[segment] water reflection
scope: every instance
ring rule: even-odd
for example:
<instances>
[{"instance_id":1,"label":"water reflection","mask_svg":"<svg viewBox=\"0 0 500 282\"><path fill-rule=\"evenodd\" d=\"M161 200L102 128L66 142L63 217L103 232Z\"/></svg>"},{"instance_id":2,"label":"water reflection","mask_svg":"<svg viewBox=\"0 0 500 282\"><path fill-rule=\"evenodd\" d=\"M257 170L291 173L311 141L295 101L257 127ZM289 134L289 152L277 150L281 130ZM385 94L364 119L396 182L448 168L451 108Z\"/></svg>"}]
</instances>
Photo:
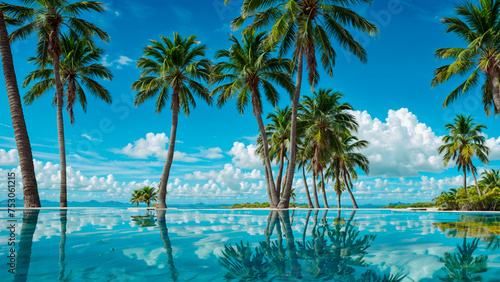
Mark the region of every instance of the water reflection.
<instances>
[{"instance_id":1,"label":"water reflection","mask_svg":"<svg viewBox=\"0 0 500 282\"><path fill-rule=\"evenodd\" d=\"M406 276L401 273L381 275L372 269L365 270L369 266L364 260L367 250L375 239L376 235L362 235L353 222L355 211L353 211L347 221L341 217L340 210L332 225L327 220L327 211L324 212L320 223L318 219L319 212L315 211L313 219L314 223L310 232L310 239L305 239L311 214L310 210L306 217L306 222L302 235L302 241L295 241L289 211L270 211L265 231L265 238L254 247L248 242L241 241L235 244L230 243L225 245L222 254L219 258L219 264L226 269L225 278L229 280L250 281L255 281L259 280L270 281L277 279L305 279L343 281L401 281ZM270 240L275 229L276 231L276 239Z\"/></svg>"},{"instance_id":2,"label":"water reflection","mask_svg":"<svg viewBox=\"0 0 500 282\"><path fill-rule=\"evenodd\" d=\"M22 226L20 238L19 243L19 247L17 260L16 271L14 281L27 281L27 279L31 257L31 253L33 238L36 228L39 214L39 210L25 210L23 214Z\"/></svg>"},{"instance_id":3,"label":"water reflection","mask_svg":"<svg viewBox=\"0 0 500 282\"><path fill-rule=\"evenodd\" d=\"M444 232L447 237L458 238L463 238L462 243L458 244L454 253L445 253L444 256L439 258L438 261L445 264L441 269L446 275L438 275L439 280L452 282L459 281L482 281L480 274L488 272L487 262L489 257L485 255L474 255L478 248L480 242L484 243L487 250L495 250L499 248L500 223L500 216L494 215L460 215L458 222L444 222L434 223L435 227ZM468 238L474 239L471 242L467 242Z\"/></svg>"},{"instance_id":4,"label":"water reflection","mask_svg":"<svg viewBox=\"0 0 500 282\"><path fill-rule=\"evenodd\" d=\"M166 224L166 214L165 210L158 210L157 213L156 211L157 215L158 226L163 243L166 251L167 259L167 264L169 268L170 272L170 278L174 281L178 281L178 272L174 265L171 242L168 234L168 230Z\"/></svg>"},{"instance_id":5,"label":"water reflection","mask_svg":"<svg viewBox=\"0 0 500 282\"><path fill-rule=\"evenodd\" d=\"M135 226L145 227L149 227L156 226L155 218L153 214L151 214L149 210L148 210L145 215L139 216L131 216L133 222L135 222Z\"/></svg>"}]
</instances>

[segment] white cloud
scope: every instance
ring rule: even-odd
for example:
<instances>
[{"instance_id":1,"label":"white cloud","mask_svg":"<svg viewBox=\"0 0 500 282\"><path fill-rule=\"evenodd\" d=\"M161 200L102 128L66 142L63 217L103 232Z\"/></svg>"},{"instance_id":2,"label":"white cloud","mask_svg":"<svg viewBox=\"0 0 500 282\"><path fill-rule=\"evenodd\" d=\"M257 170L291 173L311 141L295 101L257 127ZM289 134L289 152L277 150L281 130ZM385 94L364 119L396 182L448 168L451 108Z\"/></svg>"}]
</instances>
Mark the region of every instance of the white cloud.
<instances>
[{"instance_id":1,"label":"white cloud","mask_svg":"<svg viewBox=\"0 0 500 282\"><path fill-rule=\"evenodd\" d=\"M106 67L117 66L115 67L119 69L123 66L126 66L130 64L132 62L134 62L134 60L126 56L119 56L119 58L115 60L111 61L108 61L108 59L109 55L105 55L102 59L101 64Z\"/></svg>"},{"instance_id":2,"label":"white cloud","mask_svg":"<svg viewBox=\"0 0 500 282\"><path fill-rule=\"evenodd\" d=\"M146 133L146 139L142 138L131 143L120 149L112 149L111 151L115 153L120 154L136 159L147 159L150 157L155 157L160 160L164 160L166 158L168 151L166 147L170 139L163 133L153 134L155 133ZM191 156L186 153L175 151L174 154L174 160L184 162L196 162L201 159Z\"/></svg>"},{"instance_id":3,"label":"white cloud","mask_svg":"<svg viewBox=\"0 0 500 282\"><path fill-rule=\"evenodd\" d=\"M19 162L18 153L16 149L12 149L8 151L4 150L5 149L0 149L0 166L8 166L17 165Z\"/></svg>"},{"instance_id":4,"label":"white cloud","mask_svg":"<svg viewBox=\"0 0 500 282\"><path fill-rule=\"evenodd\" d=\"M437 152L437 148L442 144L441 139L425 123L420 123L415 115L410 112L405 107L396 111L392 110L388 111L388 116L384 123L375 117L374 119L365 111L362 112L358 111L353 112L357 119L360 125L358 133L358 138L370 141L370 146L362 152L369 158L372 175L378 175L388 177L413 176L418 176L418 172L440 172L443 170L442 161Z\"/></svg>"},{"instance_id":5,"label":"white cloud","mask_svg":"<svg viewBox=\"0 0 500 282\"><path fill-rule=\"evenodd\" d=\"M388 185L388 181L387 179L383 180L379 179L375 179L375 186L373 187L378 188L384 187Z\"/></svg>"},{"instance_id":6,"label":"white cloud","mask_svg":"<svg viewBox=\"0 0 500 282\"><path fill-rule=\"evenodd\" d=\"M233 156L232 160L234 164L238 167L250 169L259 168L263 168L262 160L255 153L257 146L252 144L246 146L242 143L238 142L234 142L232 147L228 154Z\"/></svg>"},{"instance_id":7,"label":"white cloud","mask_svg":"<svg viewBox=\"0 0 500 282\"><path fill-rule=\"evenodd\" d=\"M242 180L249 180L262 179L264 178L260 170L255 169L250 172L244 172L239 168L235 167L231 164L225 164L224 168L219 171L211 170L207 172L196 171L191 174L186 174L184 179L193 180L213 180L218 183L223 187L235 189L241 185Z\"/></svg>"},{"instance_id":8,"label":"white cloud","mask_svg":"<svg viewBox=\"0 0 500 282\"><path fill-rule=\"evenodd\" d=\"M198 155L203 158L210 159L217 159L224 158L224 155L220 153L222 153L223 152L221 148L217 147L213 147L215 148L203 149L201 149L199 154Z\"/></svg>"},{"instance_id":9,"label":"white cloud","mask_svg":"<svg viewBox=\"0 0 500 282\"><path fill-rule=\"evenodd\" d=\"M115 62L116 62L121 65L130 65L128 64L135 61L133 60L128 57L124 56L120 56Z\"/></svg>"}]
</instances>

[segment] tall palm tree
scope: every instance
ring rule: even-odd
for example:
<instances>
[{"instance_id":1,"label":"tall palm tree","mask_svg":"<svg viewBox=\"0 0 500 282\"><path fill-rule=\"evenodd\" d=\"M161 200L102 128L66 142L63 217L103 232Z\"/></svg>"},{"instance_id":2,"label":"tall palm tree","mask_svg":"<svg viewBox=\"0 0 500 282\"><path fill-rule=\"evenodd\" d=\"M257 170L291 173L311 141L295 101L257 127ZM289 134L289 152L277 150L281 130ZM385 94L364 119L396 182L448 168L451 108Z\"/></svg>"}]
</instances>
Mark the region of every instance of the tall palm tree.
<instances>
[{"instance_id":1,"label":"tall palm tree","mask_svg":"<svg viewBox=\"0 0 500 282\"><path fill-rule=\"evenodd\" d=\"M81 38L74 33L69 36L61 35L61 44L62 50L61 54L60 67L61 81L66 102L66 108L70 117L71 124L74 124L74 114L73 109L76 102L80 103L85 113L87 109L87 99L85 91L86 89L94 96L108 103L112 102L110 92L95 80L97 78L107 80L112 80L113 76L110 70L100 63L104 50L93 45L91 40L87 38ZM47 66L40 66L40 68L30 73L25 79L23 86L26 87L35 80L39 80L30 89L24 97L25 103L29 105L37 98L50 91L55 85L54 72L51 68L53 62L49 60ZM43 61L39 58L33 57L28 60L37 64Z\"/></svg>"},{"instance_id":2,"label":"tall palm tree","mask_svg":"<svg viewBox=\"0 0 500 282\"><path fill-rule=\"evenodd\" d=\"M324 157L331 152L340 152L342 148L341 143L341 136L344 132L357 129L358 125L353 115L346 111L354 109L347 103L340 103L340 99L344 96L340 93L327 89L321 89L312 96L306 96L301 105L300 112L300 123L304 125L306 143L311 149L313 153L313 158L311 162L313 174L313 181L317 176L321 176L321 186L325 208L329 208L326 197L325 184L323 171L326 166L326 160L330 157Z\"/></svg>"},{"instance_id":3,"label":"tall palm tree","mask_svg":"<svg viewBox=\"0 0 500 282\"><path fill-rule=\"evenodd\" d=\"M4 16L2 6L0 6L0 49L2 60L2 64L10 110L20 165L22 175L23 187L23 199L25 207L41 207L38 191L37 183L34 168L32 152L23 112L13 61L6 24L19 24L11 18Z\"/></svg>"},{"instance_id":4,"label":"tall palm tree","mask_svg":"<svg viewBox=\"0 0 500 282\"><path fill-rule=\"evenodd\" d=\"M141 201L142 203L143 199L143 190L134 190L132 194L131 193L131 198L130 200L131 204L136 204L138 208Z\"/></svg>"},{"instance_id":5,"label":"tall palm tree","mask_svg":"<svg viewBox=\"0 0 500 282\"><path fill-rule=\"evenodd\" d=\"M346 132L341 135L340 151L334 152L329 166L326 172L327 178L333 178L338 180L335 186L338 198L338 205L340 208L341 184L348 191L354 208L359 208L352 192L353 187L352 180L357 180L357 174L356 169L358 168L367 174L369 173L369 159L361 153L359 151L368 147L369 142L365 140L360 140L356 137Z\"/></svg>"},{"instance_id":6,"label":"tall palm tree","mask_svg":"<svg viewBox=\"0 0 500 282\"><path fill-rule=\"evenodd\" d=\"M307 62L308 76L308 82L312 88L317 85L319 80L318 63L316 58L319 54L321 65L331 77L336 60L336 53L329 38L335 38L339 45L359 58L362 62L366 62L367 56L365 49L354 38L347 28L351 28L374 35L379 33L377 27L349 8L358 3L372 4L371 0L348 1L342 0L325 1L311 0L244 0L241 15L232 22L235 28L241 27L248 18L254 18L245 30L264 28L269 28L270 41L281 42L280 55L284 55L293 50L293 57L296 64L297 75L295 92L292 101L292 112L290 141L289 160L291 164L295 164L297 137L296 131L298 110L302 83L304 56ZM290 195L296 166L289 166L286 173L287 177L284 194L279 204L279 208L288 208L290 200Z\"/></svg>"},{"instance_id":7,"label":"tall palm tree","mask_svg":"<svg viewBox=\"0 0 500 282\"><path fill-rule=\"evenodd\" d=\"M467 171L471 172L475 181L477 192L480 197L482 194L479 188L475 174L476 173L476 169L472 162L472 158L476 157L484 164L488 164L488 157L489 150L485 144L485 138L482 134L483 129L486 129L486 126L476 123L471 116L458 115L454 120L454 124L448 124L445 126L449 132L449 134L442 137L444 144L438 148L438 152L443 155L444 166L447 166L450 160L455 160L458 170L463 169L463 178L464 183L463 187L466 191L467 189L466 181Z\"/></svg>"},{"instance_id":8,"label":"tall palm tree","mask_svg":"<svg viewBox=\"0 0 500 282\"><path fill-rule=\"evenodd\" d=\"M306 173L306 167L311 157L307 155L305 148L299 148L297 156L298 162L297 161L298 168L302 168L302 173L304 184L306 195L307 200L308 204L308 208L314 208L313 204L311 200L309 189L307 182ZM316 208L319 208L319 204L318 201L317 196L316 194L315 200Z\"/></svg>"},{"instance_id":9,"label":"tall palm tree","mask_svg":"<svg viewBox=\"0 0 500 282\"><path fill-rule=\"evenodd\" d=\"M60 41L61 29L66 28L71 32L83 36L90 37L97 34L103 41L107 42L109 37L107 33L97 27L93 24L79 17L84 12L94 11L100 13L104 12L105 8L102 3L95 1L83 1L71 3L64 0L55 0L51 1L41 0L22 0L24 6L4 5L4 11L16 19L27 23L23 26L13 31L10 36L11 42L20 39L25 39L31 34L36 33L38 41L37 48L37 57L41 59L40 66L45 66L48 62L50 58L53 62L56 93L58 138L60 158L61 182L60 203L60 207L67 207L67 197L66 160L63 115L63 89L60 72L60 57L62 53L62 49Z\"/></svg>"},{"instance_id":10,"label":"tall palm tree","mask_svg":"<svg viewBox=\"0 0 500 282\"><path fill-rule=\"evenodd\" d=\"M145 47L143 52L144 56L138 60L137 67L142 69L141 77L132 84L132 89L138 92L135 98L136 107L157 95L155 110L158 115L165 107L169 99L172 112L172 123L167 156L159 186L157 208L166 208L167 185L174 154L179 112L181 109L187 117L190 112L190 107L196 108L195 95L211 105L212 101L209 91L202 83L210 78L210 61L205 58L207 47L198 41L195 35L183 38L177 33L173 33L173 40L161 35L160 41L150 40L151 44Z\"/></svg>"},{"instance_id":11,"label":"tall palm tree","mask_svg":"<svg viewBox=\"0 0 500 282\"><path fill-rule=\"evenodd\" d=\"M484 78L484 84L482 85L484 110L488 116L491 112L491 106L496 116L500 111L500 91L499 82L500 68L498 64L500 40L500 36L498 29L500 22L500 0L480 0L477 6L468 1L456 5L455 10L457 17L447 17L442 19L442 23L447 26L446 33L453 33L463 40L467 47L442 48L435 51L435 56L438 58L455 60L453 63L437 68L434 73L434 77L431 84L434 87L454 77L470 74L467 79L448 95L443 104L443 108L449 105L458 98L466 94L472 89L479 85Z\"/></svg>"},{"instance_id":12,"label":"tall palm tree","mask_svg":"<svg viewBox=\"0 0 500 282\"><path fill-rule=\"evenodd\" d=\"M214 83L225 83L214 88L211 95L218 95L217 104L220 107L226 103L229 99L237 96L236 101L236 105L239 112L243 114L245 107L251 102L254 116L256 117L263 145L264 158L264 162L268 177L268 193L271 197L269 200L272 207L276 207L279 201L279 187L275 187L269 154L269 145L266 131L262 118L262 100L261 95L264 94L267 100L275 107L279 99L279 94L273 83L283 88L289 93L293 92L294 86L290 74L292 70L292 66L289 60L280 58L274 58L272 54L275 46L267 44L265 40L266 34L263 32L259 33L249 32L244 35L241 43L231 34L230 39L232 45L230 50L221 50L215 53L215 57L219 59L223 58L227 60L217 64L214 69L214 73L213 77Z\"/></svg>"},{"instance_id":13,"label":"tall palm tree","mask_svg":"<svg viewBox=\"0 0 500 282\"><path fill-rule=\"evenodd\" d=\"M154 187L145 186L142 190L141 192L142 192L141 198L147 205L147 207L150 207L150 203L156 201L158 193Z\"/></svg>"}]
</instances>

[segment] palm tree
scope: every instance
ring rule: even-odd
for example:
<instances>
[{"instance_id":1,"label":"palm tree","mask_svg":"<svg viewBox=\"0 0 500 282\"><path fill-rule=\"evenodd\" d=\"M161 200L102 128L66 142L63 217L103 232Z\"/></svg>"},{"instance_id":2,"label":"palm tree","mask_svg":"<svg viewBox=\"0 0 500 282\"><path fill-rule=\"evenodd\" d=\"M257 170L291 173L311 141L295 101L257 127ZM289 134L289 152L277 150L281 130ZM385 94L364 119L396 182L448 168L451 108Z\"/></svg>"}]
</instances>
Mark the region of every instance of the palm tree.
<instances>
[{"instance_id":1,"label":"palm tree","mask_svg":"<svg viewBox=\"0 0 500 282\"><path fill-rule=\"evenodd\" d=\"M2 5L0 7L0 49L2 60L2 64L10 110L20 165L22 175L23 187L23 199L25 207L41 207L38 191L37 183L34 168L32 152L23 112L13 61L6 24L17 23L10 18L3 15Z\"/></svg>"},{"instance_id":2,"label":"palm tree","mask_svg":"<svg viewBox=\"0 0 500 282\"><path fill-rule=\"evenodd\" d=\"M305 56L309 72L308 81L312 89L319 82L318 64L316 55L319 55L322 66L330 76L333 76L333 70L336 60L336 53L329 38L335 38L342 48L352 53L365 64L367 55L365 50L346 28L347 27L374 35L379 33L377 27L349 8L353 5L361 2L371 4L372 0L348 1L341 0L329 1L307 0L277 0L273 1L263 0L247 0L243 2L241 16L232 21L233 27L237 28L243 25L248 18L253 18L252 22L245 30L264 28L270 29L269 40L275 42L281 42L279 53L282 56L288 53L293 47L293 56L297 71L296 86L292 102L292 111L289 158L290 164L295 164L297 137L296 131L298 110L302 83L304 55ZM278 208L288 208L290 200L290 194L294 176L295 166L289 166L286 173L287 177L284 194Z\"/></svg>"},{"instance_id":3,"label":"palm tree","mask_svg":"<svg viewBox=\"0 0 500 282\"><path fill-rule=\"evenodd\" d=\"M69 36L61 35L61 46L62 48L60 64L60 71L64 93L66 100L66 107L70 117L71 124L74 124L74 115L73 110L75 102L79 102L86 113L87 106L87 99L85 89L89 90L94 96L108 103L112 103L110 92L94 79L97 78L107 80L112 80L113 76L110 70L100 63L104 50L94 46L89 38L80 38L75 33ZM25 103L29 105L37 98L48 92L55 86L55 80L53 76L54 70L41 65L40 68L30 73L25 79L22 87L27 87L32 81L39 80L30 89L24 97ZM34 61L37 65L43 61L39 58L30 58L29 61ZM48 60L48 66L52 65L52 61Z\"/></svg>"},{"instance_id":4,"label":"palm tree","mask_svg":"<svg viewBox=\"0 0 500 282\"><path fill-rule=\"evenodd\" d=\"M135 98L135 106L141 104L157 95L155 110L158 115L165 107L169 99L171 99L172 121L168 152L159 187L157 208L166 208L167 185L174 154L179 112L181 108L187 117L190 112L190 107L196 108L195 95L202 99L209 105L213 104L207 87L200 82L209 80L211 62L205 58L207 47L198 41L195 35L183 38L177 33L173 33L173 40L163 36L160 37L160 41L150 40L151 44L145 47L143 52L144 56L138 60L137 67L142 69L141 78L132 84L132 89L139 92Z\"/></svg>"},{"instance_id":5,"label":"palm tree","mask_svg":"<svg viewBox=\"0 0 500 282\"><path fill-rule=\"evenodd\" d=\"M464 236L462 246L457 244L457 252L453 253L446 252L443 257L439 257L438 261L445 264L441 269L447 276L438 276L438 279L442 281L481 281L482 279L478 274L486 272L488 270L487 265L488 256L480 255L474 257L473 254L477 249L479 241L479 238L474 239L471 244L466 242L466 236Z\"/></svg>"},{"instance_id":6,"label":"palm tree","mask_svg":"<svg viewBox=\"0 0 500 282\"><path fill-rule=\"evenodd\" d=\"M63 106L63 89L60 72L60 57L62 53L62 49L60 41L61 29L65 27L72 33L87 37L95 35L99 36L103 41L107 42L109 37L105 32L97 27L93 24L79 17L83 12L94 11L100 13L104 12L105 8L102 3L95 1L83 1L72 3L60 0L53 1L37 0L22 0L24 6L4 5L3 10L14 18L21 21L29 23L13 31L10 36L11 42L20 39L26 39L31 33L36 33L38 38L37 50L37 57L41 60L39 64L42 68L48 63L50 58L53 62L56 93L58 138L60 158L61 182L60 203L60 207L67 207L66 164L65 144L63 118L62 110Z\"/></svg>"},{"instance_id":7,"label":"palm tree","mask_svg":"<svg viewBox=\"0 0 500 282\"><path fill-rule=\"evenodd\" d=\"M306 96L301 105L300 118L300 123L304 125L306 143L311 149L313 153L313 157L311 163L313 174L313 179L314 183L317 176L321 176L321 186L325 208L329 208L326 197L325 184L323 171L326 166L326 155L330 156L330 152L338 152L342 149L340 135L347 130L356 130L358 125L353 115L346 111L354 109L347 103L340 103L339 100L344 96L340 93L327 89L321 89L312 96Z\"/></svg>"},{"instance_id":8,"label":"palm tree","mask_svg":"<svg viewBox=\"0 0 500 282\"><path fill-rule=\"evenodd\" d=\"M307 155L305 148L299 148L299 149L297 153L297 160L298 168L302 168L302 173L304 184L308 206L310 209L314 207L312 202L311 199L309 189L307 182L306 174L305 170L309 160L311 159L311 157ZM317 199L317 195L316 194L315 200L316 208L319 208L319 204Z\"/></svg>"},{"instance_id":9,"label":"palm tree","mask_svg":"<svg viewBox=\"0 0 500 282\"><path fill-rule=\"evenodd\" d=\"M138 208L141 201L142 203L143 199L143 190L134 190L131 196L130 202L132 203L130 204L136 204Z\"/></svg>"},{"instance_id":10,"label":"palm tree","mask_svg":"<svg viewBox=\"0 0 500 282\"><path fill-rule=\"evenodd\" d=\"M147 205L147 207L150 207L150 203L156 201L157 201L157 197L158 193L154 187L145 186L142 190L142 194L141 198Z\"/></svg>"},{"instance_id":11,"label":"palm tree","mask_svg":"<svg viewBox=\"0 0 500 282\"><path fill-rule=\"evenodd\" d=\"M475 174L476 172L476 168L472 162L473 157L477 157L483 164L487 164L489 162L487 156L489 152L488 147L484 145L485 141L485 138L482 134L483 129L487 127L472 121L475 119L470 116L458 115L454 120L454 124L448 124L445 126L449 132L449 134L442 137L444 145L440 146L438 149L439 155L444 153L443 157L444 165L446 167L450 160L454 160L458 166L458 170L463 169L464 184L463 187L467 191L466 178L467 171L471 172L475 181L477 191L479 196L483 196L479 188Z\"/></svg>"},{"instance_id":12,"label":"palm tree","mask_svg":"<svg viewBox=\"0 0 500 282\"><path fill-rule=\"evenodd\" d=\"M488 170L481 173L482 177L480 181L479 182L485 187L485 191L491 190L497 187L500 187L500 170L496 170L492 169Z\"/></svg>"},{"instance_id":13,"label":"palm tree","mask_svg":"<svg viewBox=\"0 0 500 282\"><path fill-rule=\"evenodd\" d=\"M368 147L369 142L365 140L360 140L355 136L353 136L349 133L343 133L341 136L341 150L338 152L334 152L332 157L330 166L326 171L327 178L331 177L338 180L335 186L338 198L338 205L340 209L341 182L348 192L350 196L354 209L359 208L352 192L353 187L352 180L357 180L357 173L356 169L358 168L367 174L369 173L369 159L361 153L359 151Z\"/></svg>"},{"instance_id":14,"label":"palm tree","mask_svg":"<svg viewBox=\"0 0 500 282\"><path fill-rule=\"evenodd\" d=\"M447 17L442 19L442 23L447 26L446 33L453 33L463 40L467 47L443 48L435 51L435 57L445 59L453 59L454 63L437 68L434 73L434 77L431 84L434 87L448 80L453 77L470 74L467 79L448 95L443 104L445 108L458 98L466 94L472 89L479 85L484 78L484 84L482 85L484 110L488 116L491 112L490 107L493 106L495 116L500 112L500 92L499 81L500 69L498 63L500 40L500 35L497 28L500 24L500 1L496 0L480 0L478 6L467 1L456 5L455 12L459 17Z\"/></svg>"},{"instance_id":15,"label":"palm tree","mask_svg":"<svg viewBox=\"0 0 500 282\"><path fill-rule=\"evenodd\" d=\"M293 92L294 86L290 74L292 65L289 60L280 58L273 58L272 53L276 46L269 46L265 40L266 33L263 32L259 33L249 32L244 34L241 44L234 36L230 35L230 41L233 43L230 50L221 50L215 53L216 59L226 58L228 61L220 62L215 66L213 79L215 83L225 83L214 88L211 96L218 95L217 104L220 107L226 103L230 98L237 96L236 101L236 105L239 112L243 114L245 108L250 101L252 105L253 113L257 120L263 145L264 159L265 168L267 171L268 194L271 196L269 200L272 207L276 207L279 201L279 187L275 187L269 154L269 146L266 132L262 118L262 103L261 94L263 93L268 101L275 107L279 99L279 94L273 83L283 88L289 93Z\"/></svg>"},{"instance_id":16,"label":"palm tree","mask_svg":"<svg viewBox=\"0 0 500 282\"><path fill-rule=\"evenodd\" d=\"M276 188L281 195L282 191L282 184L284 165L285 159L287 159L287 153L289 142L289 133L290 127L291 111L289 107L286 107L282 109L275 108L275 110L267 115L267 119L271 121L265 126L266 135L268 139L269 147L269 155L270 161L276 161L279 165L278 172L275 183ZM257 154L264 155L263 139L259 136L257 139L257 143L258 147L256 151Z\"/></svg>"}]
</instances>

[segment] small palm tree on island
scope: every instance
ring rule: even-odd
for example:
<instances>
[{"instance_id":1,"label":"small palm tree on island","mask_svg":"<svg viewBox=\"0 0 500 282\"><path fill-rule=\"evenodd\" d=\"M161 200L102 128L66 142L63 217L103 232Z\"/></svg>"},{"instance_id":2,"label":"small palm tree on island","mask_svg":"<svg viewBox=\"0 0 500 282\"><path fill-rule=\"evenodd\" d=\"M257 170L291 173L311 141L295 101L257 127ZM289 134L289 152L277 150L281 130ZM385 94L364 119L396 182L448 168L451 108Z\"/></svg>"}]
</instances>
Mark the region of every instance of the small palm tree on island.
<instances>
[{"instance_id":1,"label":"small palm tree on island","mask_svg":"<svg viewBox=\"0 0 500 282\"><path fill-rule=\"evenodd\" d=\"M483 196L477 181L476 176L477 169L473 164L472 160L475 156L484 164L488 164L488 156L489 150L487 146L485 146L485 138L482 134L483 129L486 129L486 126L476 123L471 116L458 115L454 120L454 124L447 124L446 127L449 132L449 135L444 135L442 139L444 144L438 148L439 155L444 153L443 158L444 166L447 166L450 160L455 160L458 170L462 169L463 173L463 185L464 189L467 189L467 172L471 172L474 179L476 188L479 196Z\"/></svg>"},{"instance_id":2,"label":"small palm tree on island","mask_svg":"<svg viewBox=\"0 0 500 282\"><path fill-rule=\"evenodd\" d=\"M152 201L153 202L157 201L157 199L158 193L154 187L145 186L142 189L134 190L132 194L131 193L131 198L130 200L131 204L136 204L138 208L141 202L142 202L146 203L149 208Z\"/></svg>"},{"instance_id":3,"label":"small palm tree on island","mask_svg":"<svg viewBox=\"0 0 500 282\"><path fill-rule=\"evenodd\" d=\"M205 58L207 47L198 41L195 35L183 38L178 33L174 33L172 40L164 36L160 37L160 41L150 40L150 44L144 48L143 57L138 60L137 67L142 69L141 77L132 84L132 89L138 92L135 98L135 106L139 105L156 96L155 112L159 114L167 105L167 101L171 101L170 108L172 112L172 123L167 156L159 187L157 208L166 208L166 201L167 187L171 165L173 161L178 122L179 111L182 110L187 117L190 112L190 107L195 108L196 104L194 97L196 95L211 106L212 100L208 88L201 83L209 80L211 64L209 60Z\"/></svg>"}]
</instances>

